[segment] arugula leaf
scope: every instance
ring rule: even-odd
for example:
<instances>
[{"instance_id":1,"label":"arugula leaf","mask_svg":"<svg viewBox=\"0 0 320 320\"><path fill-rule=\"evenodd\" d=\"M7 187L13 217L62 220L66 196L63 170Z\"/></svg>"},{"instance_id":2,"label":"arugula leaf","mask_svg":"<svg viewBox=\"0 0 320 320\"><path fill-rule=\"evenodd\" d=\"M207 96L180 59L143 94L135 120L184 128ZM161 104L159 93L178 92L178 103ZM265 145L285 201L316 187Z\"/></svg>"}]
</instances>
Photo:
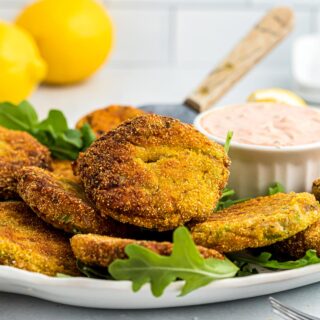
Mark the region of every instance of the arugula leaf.
<instances>
[{"instance_id":1,"label":"arugula leaf","mask_svg":"<svg viewBox=\"0 0 320 320\"><path fill-rule=\"evenodd\" d=\"M34 117L35 117L33 108L28 104L24 103L16 106L8 102L0 103L0 125L9 129L16 130L21 130L30 132L34 124Z\"/></svg>"},{"instance_id":2,"label":"arugula leaf","mask_svg":"<svg viewBox=\"0 0 320 320\"><path fill-rule=\"evenodd\" d=\"M26 100L17 105L8 102L0 103L0 126L13 130L18 130L25 131L34 136L39 142L48 147L54 158L74 160L78 157L79 152L86 150L95 139L95 135L89 124L84 125L81 130L68 128L67 120L62 112L54 109L49 111L47 118L39 122L37 114L34 108Z\"/></svg>"},{"instance_id":3,"label":"arugula leaf","mask_svg":"<svg viewBox=\"0 0 320 320\"><path fill-rule=\"evenodd\" d=\"M220 279L234 277L238 270L237 266L227 259L221 260L211 258L206 260L201 256L191 237L189 231L184 227L180 227L174 231L173 238L173 250L171 256L161 256L146 248L135 244L127 245L125 251L129 258L125 260L115 260L109 267L109 272L116 280L132 280L132 291L138 291L145 283L151 283L151 290L154 296L159 297L170 283L180 278L185 281L184 285L181 291L181 297L198 288L206 285L215 280Z\"/></svg>"},{"instance_id":4,"label":"arugula leaf","mask_svg":"<svg viewBox=\"0 0 320 320\"><path fill-rule=\"evenodd\" d=\"M277 193L281 193L285 192L285 189L283 185L277 182L276 183L268 188L268 195L273 195Z\"/></svg>"},{"instance_id":5,"label":"arugula leaf","mask_svg":"<svg viewBox=\"0 0 320 320\"><path fill-rule=\"evenodd\" d=\"M61 111L53 109L49 111L47 119L44 120L37 125L37 129L41 130L45 130L51 127L56 134L65 132L68 128L67 120Z\"/></svg>"},{"instance_id":6,"label":"arugula leaf","mask_svg":"<svg viewBox=\"0 0 320 320\"><path fill-rule=\"evenodd\" d=\"M242 277L257 274L259 273L255 266L252 265L248 263L241 261L234 260L236 261L232 261L239 267L239 270L237 274L236 273L236 277Z\"/></svg>"},{"instance_id":7,"label":"arugula leaf","mask_svg":"<svg viewBox=\"0 0 320 320\"><path fill-rule=\"evenodd\" d=\"M234 199L235 194L236 194L234 190L229 188L225 188L222 193L222 195L219 201L215 210L216 211L220 210L225 209L235 204L243 202L248 200L249 198Z\"/></svg>"},{"instance_id":8,"label":"arugula leaf","mask_svg":"<svg viewBox=\"0 0 320 320\"><path fill-rule=\"evenodd\" d=\"M80 130L82 134L83 144L82 152L83 151L84 151L95 141L96 137L94 132L91 127L88 123L85 123Z\"/></svg>"},{"instance_id":9,"label":"arugula leaf","mask_svg":"<svg viewBox=\"0 0 320 320\"><path fill-rule=\"evenodd\" d=\"M216 211L220 210L225 209L235 204L243 202L248 200L251 198L244 198L238 199L235 197L236 193L233 189L227 188L225 188L222 193L222 195L220 199L216 208ZM285 192L285 190L283 186L279 183L274 184L268 188L268 195L273 195L280 192Z\"/></svg>"},{"instance_id":10,"label":"arugula leaf","mask_svg":"<svg viewBox=\"0 0 320 320\"><path fill-rule=\"evenodd\" d=\"M26 101L22 101L17 107L18 109L25 118L25 121L29 126L31 129L38 121L38 116L36 112L33 108L30 103Z\"/></svg>"},{"instance_id":11,"label":"arugula leaf","mask_svg":"<svg viewBox=\"0 0 320 320\"><path fill-rule=\"evenodd\" d=\"M275 260L271 260L272 254L268 252L264 252L260 254L260 255L256 257L251 255L234 255L235 259L238 261L244 262L260 266L271 269L280 269L285 270L290 269L294 269L302 267L309 265L320 263L320 259L317 255L316 250L311 249L306 252L305 256L300 259L296 260L288 261L283 261L285 262Z\"/></svg>"},{"instance_id":12,"label":"arugula leaf","mask_svg":"<svg viewBox=\"0 0 320 320\"><path fill-rule=\"evenodd\" d=\"M228 131L227 134L226 140L224 145L224 149L227 154L228 154L230 148L230 144L233 136L233 132L232 131Z\"/></svg>"},{"instance_id":13,"label":"arugula leaf","mask_svg":"<svg viewBox=\"0 0 320 320\"><path fill-rule=\"evenodd\" d=\"M102 279L113 279L106 268L96 267L91 267L85 264L79 260L77 260L76 264L78 269L86 276L89 278Z\"/></svg>"},{"instance_id":14,"label":"arugula leaf","mask_svg":"<svg viewBox=\"0 0 320 320\"><path fill-rule=\"evenodd\" d=\"M63 141L68 144L72 145L77 148L80 149L83 147L83 143L82 136L81 132L78 130L72 129L68 129L61 133L57 136Z\"/></svg>"}]
</instances>

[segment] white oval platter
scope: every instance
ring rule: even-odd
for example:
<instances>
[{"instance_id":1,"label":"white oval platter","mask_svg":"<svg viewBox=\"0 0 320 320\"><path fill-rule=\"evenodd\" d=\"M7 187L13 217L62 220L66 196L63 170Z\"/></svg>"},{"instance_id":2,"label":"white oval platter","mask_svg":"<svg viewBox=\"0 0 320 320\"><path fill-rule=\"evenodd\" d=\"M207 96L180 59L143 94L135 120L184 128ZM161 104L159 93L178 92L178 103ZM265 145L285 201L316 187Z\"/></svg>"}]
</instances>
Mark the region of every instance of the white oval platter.
<instances>
[{"instance_id":1,"label":"white oval platter","mask_svg":"<svg viewBox=\"0 0 320 320\"><path fill-rule=\"evenodd\" d=\"M320 281L320 263L298 269L276 272L264 273L245 277L219 280L195 291L183 297L178 297L182 282L175 282L168 287L162 297L158 298L153 297L147 284L139 292L133 293L131 289L131 283L127 281L100 280L79 277L65 278L50 277L40 274L17 269L12 267L0 266L0 291L22 294L68 305L94 308L115 309L148 309L196 305L220 302L240 299L259 296L296 288Z\"/></svg>"}]
</instances>

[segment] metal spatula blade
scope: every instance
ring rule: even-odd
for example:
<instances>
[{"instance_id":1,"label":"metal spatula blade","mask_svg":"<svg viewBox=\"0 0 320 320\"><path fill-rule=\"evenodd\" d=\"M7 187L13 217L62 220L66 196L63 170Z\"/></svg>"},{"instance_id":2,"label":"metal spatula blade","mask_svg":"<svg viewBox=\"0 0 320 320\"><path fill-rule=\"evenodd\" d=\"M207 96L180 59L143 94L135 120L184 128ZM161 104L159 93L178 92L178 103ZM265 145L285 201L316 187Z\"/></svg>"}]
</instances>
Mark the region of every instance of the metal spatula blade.
<instances>
[{"instance_id":1,"label":"metal spatula blade","mask_svg":"<svg viewBox=\"0 0 320 320\"><path fill-rule=\"evenodd\" d=\"M184 102L180 104L156 105L148 105L141 107L146 111L176 118L188 123L192 123L197 113L205 111L211 107L218 100L237 82L265 56L292 30L294 22L294 16L292 10L287 7L278 7L271 10L264 16L234 48L228 55L200 84L191 94L189 94Z\"/></svg>"},{"instance_id":2,"label":"metal spatula blade","mask_svg":"<svg viewBox=\"0 0 320 320\"><path fill-rule=\"evenodd\" d=\"M157 105L146 105L139 107L142 109L147 112L152 113L159 114L165 116L167 116L178 119L185 123L193 123L193 122L195 118L198 113L193 109L185 105L181 104L161 104Z\"/></svg>"}]
</instances>

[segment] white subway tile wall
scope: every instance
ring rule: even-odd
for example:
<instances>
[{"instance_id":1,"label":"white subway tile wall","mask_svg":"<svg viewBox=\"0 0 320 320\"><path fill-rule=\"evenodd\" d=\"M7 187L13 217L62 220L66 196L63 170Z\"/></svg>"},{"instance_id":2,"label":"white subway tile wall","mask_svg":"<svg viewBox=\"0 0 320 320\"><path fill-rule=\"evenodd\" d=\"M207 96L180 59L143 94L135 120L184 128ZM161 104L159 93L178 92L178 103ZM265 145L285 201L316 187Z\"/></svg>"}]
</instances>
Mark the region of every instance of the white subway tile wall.
<instances>
[{"instance_id":1,"label":"white subway tile wall","mask_svg":"<svg viewBox=\"0 0 320 320\"><path fill-rule=\"evenodd\" d=\"M206 69L215 65L219 61L265 12L270 6L283 4L292 6L296 14L296 24L295 29L291 36L272 52L272 54L260 64L259 68L282 68L286 71L290 69L291 46L294 38L305 33L316 32L320 29L320 0L286 0L282 1L274 0L105 0L104 2L114 20L116 28L116 41L115 48L110 60L109 68L117 69L123 68L160 67L195 68ZM12 21L19 11L30 0L0 0L0 19Z\"/></svg>"},{"instance_id":2,"label":"white subway tile wall","mask_svg":"<svg viewBox=\"0 0 320 320\"><path fill-rule=\"evenodd\" d=\"M131 9L114 9L110 8L110 14L114 22L116 35L115 47L112 60L118 64L125 63L135 64L136 63L165 63L169 58L169 48L168 44L169 34L169 14L166 10L160 9L154 11L149 9L145 10Z\"/></svg>"}]
</instances>

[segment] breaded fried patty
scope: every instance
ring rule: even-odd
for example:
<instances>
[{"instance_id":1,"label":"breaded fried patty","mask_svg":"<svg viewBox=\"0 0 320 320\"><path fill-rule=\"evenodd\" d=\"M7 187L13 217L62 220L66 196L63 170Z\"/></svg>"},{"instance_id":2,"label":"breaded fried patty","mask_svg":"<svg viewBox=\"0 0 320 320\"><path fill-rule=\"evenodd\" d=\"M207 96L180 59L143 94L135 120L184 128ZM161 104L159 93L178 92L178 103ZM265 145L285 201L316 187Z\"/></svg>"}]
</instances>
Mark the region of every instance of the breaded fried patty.
<instances>
[{"instance_id":1,"label":"breaded fried patty","mask_svg":"<svg viewBox=\"0 0 320 320\"><path fill-rule=\"evenodd\" d=\"M72 180L67 179L36 167L25 167L20 170L17 190L20 196L33 211L43 220L57 228L72 233L90 233L114 235L125 234L127 230L125 226L118 222L110 218L105 219L94 209L91 203L87 198L81 186Z\"/></svg>"},{"instance_id":2,"label":"breaded fried patty","mask_svg":"<svg viewBox=\"0 0 320 320\"><path fill-rule=\"evenodd\" d=\"M74 175L72 167L72 161L68 160L60 160L54 159L52 162L53 173L57 176L70 180L75 182L80 183L80 182L79 178Z\"/></svg>"},{"instance_id":3,"label":"breaded fried patty","mask_svg":"<svg viewBox=\"0 0 320 320\"><path fill-rule=\"evenodd\" d=\"M143 241L139 241L128 239L123 239L91 234L85 235L77 235L71 238L71 246L76 258L87 265L103 267L109 266L114 260L127 258L125 251L125 247L129 244L137 244L149 249L161 255L167 256L172 253L173 244L169 242ZM209 258L224 259L224 256L215 250L198 246L198 249L201 255L205 258Z\"/></svg>"},{"instance_id":4,"label":"breaded fried patty","mask_svg":"<svg viewBox=\"0 0 320 320\"><path fill-rule=\"evenodd\" d=\"M7 202L0 202L0 264L16 267L22 269L54 276L58 273L62 273L70 275L78 275L79 273L76 267L76 262L71 249L68 239L65 234L54 229L46 224L33 213L23 202L17 201L9 201Z\"/></svg>"},{"instance_id":5,"label":"breaded fried patty","mask_svg":"<svg viewBox=\"0 0 320 320\"><path fill-rule=\"evenodd\" d=\"M0 199L12 199L17 198L15 174L18 169L24 166L36 166L49 169L51 165L51 161L50 154L47 148L42 145L30 135L28 133L24 132L10 130L0 127Z\"/></svg>"},{"instance_id":6,"label":"breaded fried patty","mask_svg":"<svg viewBox=\"0 0 320 320\"><path fill-rule=\"evenodd\" d=\"M213 214L207 221L197 224L191 228L193 238L196 244L215 249L221 252L230 252L237 251L248 248L252 248L266 246L290 237L305 229L320 218L320 205L310 193L291 193L287 194L279 193L274 195L252 199L245 202L234 205L226 209Z\"/></svg>"},{"instance_id":7,"label":"breaded fried patty","mask_svg":"<svg viewBox=\"0 0 320 320\"><path fill-rule=\"evenodd\" d=\"M315 197L319 202L320 200L320 178L318 179L316 179L313 183L312 188L312 192L315 196Z\"/></svg>"},{"instance_id":8,"label":"breaded fried patty","mask_svg":"<svg viewBox=\"0 0 320 320\"><path fill-rule=\"evenodd\" d=\"M120 124L125 121L144 114L146 113L143 110L130 106L112 105L105 108L94 111L79 120L76 126L79 130L87 122L91 127L95 133L97 137L99 137L109 131L115 128Z\"/></svg>"},{"instance_id":9,"label":"breaded fried patty","mask_svg":"<svg viewBox=\"0 0 320 320\"><path fill-rule=\"evenodd\" d=\"M128 223L138 226L161 231L173 229L193 219L202 220L211 215L221 195L221 191L225 187L229 174L229 159L221 146L209 140L190 125L184 124L177 120L156 115L145 115L126 122L97 140L83 153L79 155L74 167L75 173L80 176L87 193L104 216L109 216L124 223Z\"/></svg>"},{"instance_id":10,"label":"breaded fried patty","mask_svg":"<svg viewBox=\"0 0 320 320\"><path fill-rule=\"evenodd\" d=\"M283 241L275 243L270 249L278 254L292 257L297 259L302 258L305 254L307 250L312 249L316 250L317 254L320 255L320 219L314 223L306 229L287 239Z\"/></svg>"}]
</instances>

